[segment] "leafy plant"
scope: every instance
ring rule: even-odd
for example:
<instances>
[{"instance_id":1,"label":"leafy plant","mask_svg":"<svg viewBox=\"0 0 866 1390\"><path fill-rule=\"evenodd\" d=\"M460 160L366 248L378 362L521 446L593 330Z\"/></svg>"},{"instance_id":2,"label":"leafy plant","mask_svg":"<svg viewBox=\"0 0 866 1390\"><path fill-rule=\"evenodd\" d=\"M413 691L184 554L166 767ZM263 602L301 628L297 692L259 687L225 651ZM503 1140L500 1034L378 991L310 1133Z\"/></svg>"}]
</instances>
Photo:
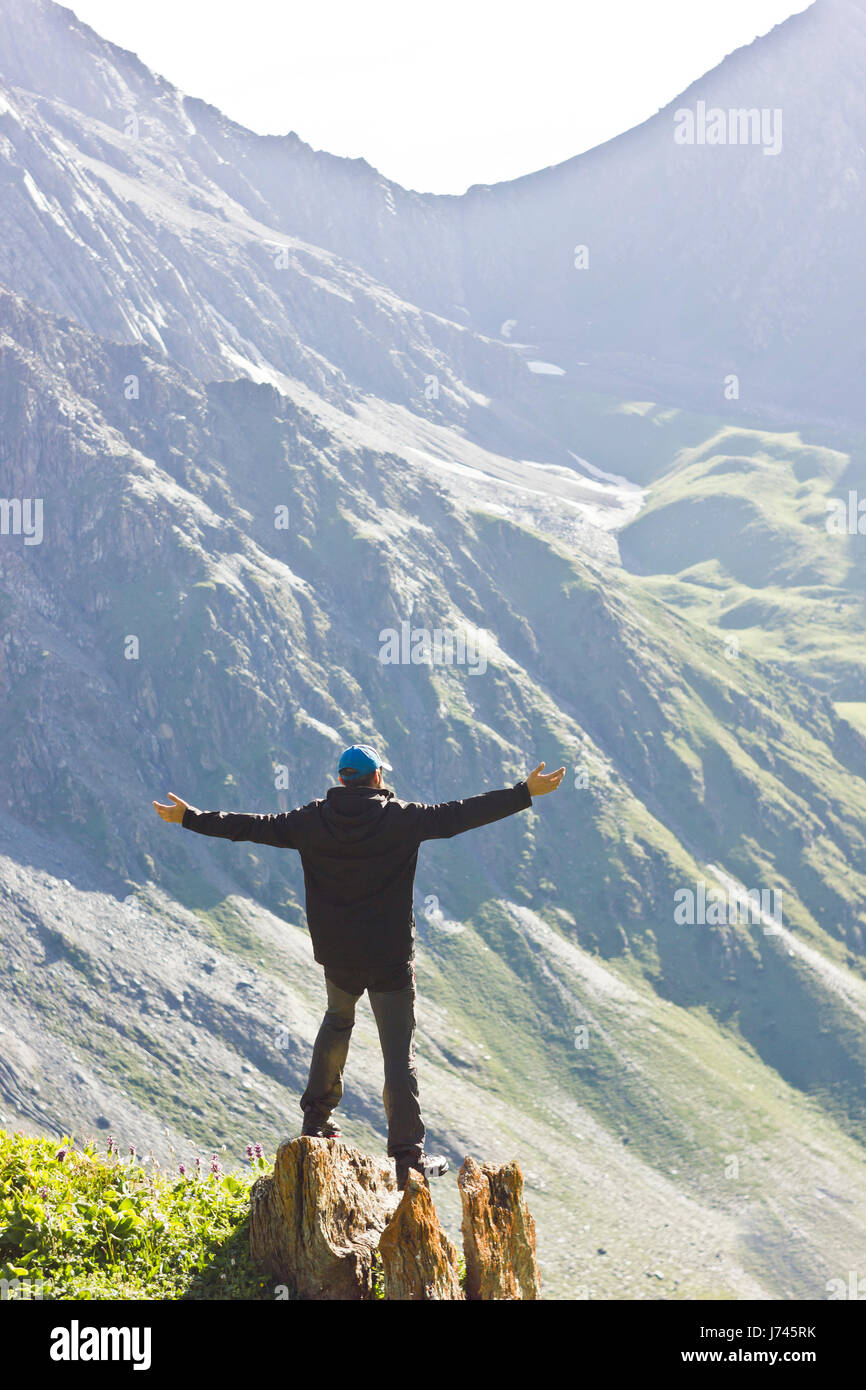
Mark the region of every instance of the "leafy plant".
<instances>
[{"instance_id":1,"label":"leafy plant","mask_svg":"<svg viewBox=\"0 0 866 1390\"><path fill-rule=\"evenodd\" d=\"M196 1158L173 1173L139 1162L133 1148L123 1157L110 1138L107 1153L99 1153L91 1142L78 1149L71 1138L61 1142L0 1131L0 1274L9 1297L34 1295L52 1299L263 1299L273 1296L266 1276L252 1264L248 1247L249 1191L253 1181L269 1165L259 1145L248 1147L248 1172L224 1172L216 1156L207 1164Z\"/></svg>"}]
</instances>

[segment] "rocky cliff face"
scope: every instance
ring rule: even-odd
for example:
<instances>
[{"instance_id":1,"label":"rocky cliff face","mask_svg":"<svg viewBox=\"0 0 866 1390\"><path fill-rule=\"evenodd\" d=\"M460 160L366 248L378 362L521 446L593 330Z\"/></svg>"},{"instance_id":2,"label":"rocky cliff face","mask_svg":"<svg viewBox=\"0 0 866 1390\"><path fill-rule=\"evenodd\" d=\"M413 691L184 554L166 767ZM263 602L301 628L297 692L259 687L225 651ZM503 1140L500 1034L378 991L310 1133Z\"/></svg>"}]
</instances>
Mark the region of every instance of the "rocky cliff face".
<instances>
[{"instance_id":1,"label":"rocky cliff face","mask_svg":"<svg viewBox=\"0 0 866 1390\"><path fill-rule=\"evenodd\" d=\"M10 1123L84 1132L106 1125L163 1157L190 1141L240 1154L250 1137L275 1145L291 1131L321 1005L294 857L243 845L208 844L156 820L150 802L170 789L202 807L272 811L323 793L339 746L362 737L385 745L399 796L442 800L518 779L541 756L571 769L559 796L495 830L426 849L418 879L421 1081L429 1127L456 1165L467 1151L520 1162L535 1219L547 1294L642 1296L649 1290L815 1296L861 1249L864 1047L864 745L804 660L785 673L759 649L736 656L687 596L731 582L717 559L677 588L619 568L616 533L645 500L627 478L646 456L659 468L698 430L710 470L719 468L716 424L618 401L573 414L508 342L492 342L435 294L454 257L429 255L412 301L406 265L446 232L449 200L394 199L370 169L312 155L293 141L260 141L180 95L59 8L36 1L25 9L0 3L3 163L0 316L0 494L43 504L40 542L8 523L0 536L0 860L2 1113ZM677 922L675 894L702 881L781 892L784 921ZM362 1012L351 1054L346 1133L365 1150L381 1148L380 1060L373 1024ZM409 629L486 635L482 662L383 663L381 633ZM806 481L826 484L826 450L799 442L784 484L799 503ZM461 1189L443 1183L440 1288L461 1229ZM392 268L346 240L354 187L357 217L380 247L403 247ZM618 477L594 477L585 438L605 447ZM666 547L637 529L632 546L645 565ZM488 294L462 259L466 293ZM400 1218L424 1226L423 1195ZM495 1199L477 1174L479 1211ZM728 547L760 549L749 530ZM276 197L288 169L293 199ZM508 1237L526 1251L528 1225Z\"/></svg>"}]
</instances>

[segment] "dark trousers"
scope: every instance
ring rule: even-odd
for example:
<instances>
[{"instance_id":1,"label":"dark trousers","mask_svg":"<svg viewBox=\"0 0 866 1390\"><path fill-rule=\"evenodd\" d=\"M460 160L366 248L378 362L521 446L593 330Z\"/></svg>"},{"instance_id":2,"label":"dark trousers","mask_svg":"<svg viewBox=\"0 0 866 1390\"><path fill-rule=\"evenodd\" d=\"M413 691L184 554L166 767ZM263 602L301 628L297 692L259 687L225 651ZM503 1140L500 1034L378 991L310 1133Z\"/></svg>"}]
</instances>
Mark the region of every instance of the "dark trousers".
<instances>
[{"instance_id":1,"label":"dark trousers","mask_svg":"<svg viewBox=\"0 0 866 1390\"><path fill-rule=\"evenodd\" d=\"M307 1087L300 1103L306 1117L321 1125L338 1105L343 1093L343 1077L358 1000L366 989L377 1026L384 1063L383 1101L388 1124L388 1156L417 1160L423 1152L425 1129L421 1116L415 1060L415 971L412 963L400 967L368 972L344 971L326 967L325 978L328 1006L314 1045Z\"/></svg>"}]
</instances>

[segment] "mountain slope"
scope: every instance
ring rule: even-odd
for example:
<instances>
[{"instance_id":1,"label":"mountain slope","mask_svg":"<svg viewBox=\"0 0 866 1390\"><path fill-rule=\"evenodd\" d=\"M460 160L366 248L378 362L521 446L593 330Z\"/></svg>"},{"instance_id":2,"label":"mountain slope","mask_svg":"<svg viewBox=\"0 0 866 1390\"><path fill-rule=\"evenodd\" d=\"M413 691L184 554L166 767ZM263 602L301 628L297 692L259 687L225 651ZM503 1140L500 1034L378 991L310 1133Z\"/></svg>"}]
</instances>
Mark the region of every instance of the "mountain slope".
<instances>
[{"instance_id":1,"label":"mountain slope","mask_svg":"<svg viewBox=\"0 0 866 1390\"><path fill-rule=\"evenodd\" d=\"M44 505L41 544L9 525L0 536L0 884L3 932L0 1082L6 1124L84 1133L107 1126L164 1159L187 1145L277 1144L293 1120L321 1005L295 856L240 844L210 844L157 820L149 803L171 789L203 808L277 810L325 792L339 747L361 738L383 745L403 797L442 800L515 780L540 758L570 767L561 792L518 818L450 844L425 846L417 884L422 1085L431 1133L452 1156L517 1157L526 1173L547 1292L559 1297L819 1297L862 1248L866 879L866 744L839 699L857 704L862 674L858 555L826 548L815 524L827 491L858 475L853 443L730 427L724 406L702 415L688 377L675 404L609 388L602 327L585 385L538 368L521 313L550 349L582 352L571 299L548 252L572 236L574 171L603 230L623 152L657 148L659 121L577 162L460 201L401 194L362 163L314 155L294 139L261 140L185 97L47 0L1 4L0 492ZM345 1112L354 1143L381 1144L380 1062L372 1019L361 1015ZM691 925L676 914L678 896L701 886L770 893L774 913ZM466 661L384 662L384 635L406 626L471 641ZM746 78L761 52L792 62L805 29L789 26L717 71ZM684 251L657 331L670 344L678 294L694 296L700 258ZM794 650L791 634L833 594L852 611ZM703 328L709 354L741 329L727 301ZM622 282L635 316L660 309L635 267ZM696 162L684 215L710 196ZM749 608L757 592L776 595L783 619ZM439 1202L454 1232L457 1190L445 1182ZM519 319L514 339L495 340L498 314ZM631 253L624 218L618 274Z\"/></svg>"},{"instance_id":2,"label":"mountain slope","mask_svg":"<svg viewBox=\"0 0 866 1390\"><path fill-rule=\"evenodd\" d=\"M300 874L294 856L203 842L170 830L149 814L152 794L171 784L200 805L264 808L305 799L328 784L337 745L363 735L383 740L403 794L437 799L517 778L537 751L586 773L557 799L491 833L427 849L418 882L425 1097L432 1129L455 1157L474 1148L519 1155L537 1189L542 1255L552 1292L618 1290L639 1249L655 1249L683 1293L815 1294L814 1274L783 1255L790 1223L803 1223L805 1159L778 1186L791 1135L820 1135L827 1192L846 1191L863 1115L862 878L852 866L842 889L837 864L862 861L864 759L829 703L793 686L780 695L768 669L744 656L738 687L702 632L664 609L618 570L577 560L549 539L453 499L398 459L333 440L323 422L253 382L201 384L147 351L100 341L2 294L3 476L19 496L46 496L45 543L4 545L2 697L6 711L0 801L10 807L4 1021L17 1062L14 1118L88 1129L103 1115L164 1156L167 1140L238 1144L252 1126L275 1142L301 1083L321 990L302 927ZM690 928L673 921L676 889L712 874L711 863L749 886L784 888L786 930L768 936L760 923ZM466 624L490 631L487 669L382 665L379 633L404 621L431 628ZM366 1135L380 1127L374 1034L362 1029L349 1115ZM856 1230L808 1197L810 1260L832 1278L834 1253L857 1242ZM590 1195L617 1268L599 1274L582 1233ZM159 459L144 452L140 399L159 399ZM617 1205L624 1184L645 1194L646 1224L635 1225ZM749 1162L749 1186L731 1192L720 1153ZM138 402L111 388L133 369L144 387ZM288 532L273 528L273 508L286 500L295 519ZM595 1171L610 1175L601 1208ZM274 791L278 769L288 769L288 791ZM579 1027L589 1027L590 1047L574 1046ZM681 1220L668 1211L674 1177Z\"/></svg>"}]
</instances>

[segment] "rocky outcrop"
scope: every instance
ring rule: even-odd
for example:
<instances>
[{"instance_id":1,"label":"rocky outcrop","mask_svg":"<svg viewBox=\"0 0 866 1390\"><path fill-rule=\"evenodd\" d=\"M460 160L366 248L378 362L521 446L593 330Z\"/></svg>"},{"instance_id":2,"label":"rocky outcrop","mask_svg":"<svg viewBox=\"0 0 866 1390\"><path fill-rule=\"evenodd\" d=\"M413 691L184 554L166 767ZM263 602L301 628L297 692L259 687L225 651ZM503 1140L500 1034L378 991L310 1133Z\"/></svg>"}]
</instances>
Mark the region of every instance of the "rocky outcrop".
<instances>
[{"instance_id":1,"label":"rocky outcrop","mask_svg":"<svg viewBox=\"0 0 866 1390\"><path fill-rule=\"evenodd\" d=\"M250 1251L299 1299L316 1301L329 1300L359 1301L373 1298L373 1253L398 1201L394 1173L386 1165L342 1143L302 1137L279 1146L273 1173L260 1178L251 1191Z\"/></svg>"},{"instance_id":2,"label":"rocky outcrop","mask_svg":"<svg viewBox=\"0 0 866 1390\"><path fill-rule=\"evenodd\" d=\"M468 1156L462 1165L458 1179L463 1208L462 1226L466 1264L466 1298L474 1300L540 1299L540 1277L536 1257L535 1224L523 1198L523 1176L517 1164L512 1162L499 1166L478 1163Z\"/></svg>"},{"instance_id":3,"label":"rocky outcrop","mask_svg":"<svg viewBox=\"0 0 866 1390\"><path fill-rule=\"evenodd\" d=\"M379 1245L384 1277L385 1299L403 1301L427 1301L458 1300L464 1297L460 1284L457 1250L441 1229L428 1186L420 1179L410 1174L406 1189L394 1215L382 1234Z\"/></svg>"}]
</instances>

